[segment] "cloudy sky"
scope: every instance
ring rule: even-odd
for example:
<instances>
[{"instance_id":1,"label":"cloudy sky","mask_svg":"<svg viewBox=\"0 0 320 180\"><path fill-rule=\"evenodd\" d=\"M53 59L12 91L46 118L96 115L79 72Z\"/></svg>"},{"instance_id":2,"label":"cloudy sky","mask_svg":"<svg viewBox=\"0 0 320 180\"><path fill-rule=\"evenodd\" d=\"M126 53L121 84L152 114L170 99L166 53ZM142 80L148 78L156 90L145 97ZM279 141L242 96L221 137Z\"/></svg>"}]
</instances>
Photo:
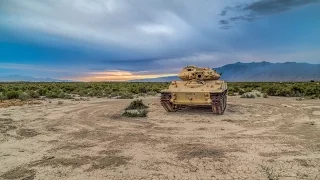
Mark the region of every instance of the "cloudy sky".
<instances>
[{"instance_id":1,"label":"cloudy sky","mask_svg":"<svg viewBox=\"0 0 320 180\"><path fill-rule=\"evenodd\" d=\"M219 67L228 63L261 61L280 62L294 61L299 62L320 63L320 0L23 0L0 0L0 76L13 75L18 75L89 81L118 80L124 80L164 76L175 74L184 66L191 64L209 67Z\"/></svg>"}]
</instances>

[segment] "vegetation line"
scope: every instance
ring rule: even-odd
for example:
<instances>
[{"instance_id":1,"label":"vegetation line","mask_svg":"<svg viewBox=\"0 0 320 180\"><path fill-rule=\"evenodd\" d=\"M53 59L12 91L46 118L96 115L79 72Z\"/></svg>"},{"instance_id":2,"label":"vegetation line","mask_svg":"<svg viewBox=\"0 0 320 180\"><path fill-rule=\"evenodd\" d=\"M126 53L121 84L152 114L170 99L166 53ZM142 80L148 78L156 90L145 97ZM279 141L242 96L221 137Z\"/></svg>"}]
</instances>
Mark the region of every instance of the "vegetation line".
<instances>
[{"instance_id":1,"label":"vegetation line","mask_svg":"<svg viewBox=\"0 0 320 180\"><path fill-rule=\"evenodd\" d=\"M41 97L71 99L76 96L85 97L104 97L113 98L111 97L126 99L131 99L136 96L155 95L169 86L168 82L160 83L162 82L91 82L87 83L77 82L58 82L60 83L52 82L13 82L9 83L5 82L6 83L0 83L0 100L15 99L27 100ZM228 95L230 96L239 94L239 95L256 90L266 95L273 96L300 97L320 98L320 86L318 82L244 82L228 82Z\"/></svg>"}]
</instances>

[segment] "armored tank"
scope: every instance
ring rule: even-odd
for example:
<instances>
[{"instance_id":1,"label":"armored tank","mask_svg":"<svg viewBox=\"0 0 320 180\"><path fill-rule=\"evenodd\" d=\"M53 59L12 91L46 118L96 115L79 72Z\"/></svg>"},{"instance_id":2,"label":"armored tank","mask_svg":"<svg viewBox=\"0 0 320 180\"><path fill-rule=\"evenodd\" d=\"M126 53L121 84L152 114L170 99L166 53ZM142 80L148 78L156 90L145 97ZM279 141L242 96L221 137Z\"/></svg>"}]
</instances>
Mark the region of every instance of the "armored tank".
<instances>
[{"instance_id":1,"label":"armored tank","mask_svg":"<svg viewBox=\"0 0 320 180\"><path fill-rule=\"evenodd\" d=\"M227 103L227 84L224 80L220 80L220 75L216 71L209 68L202 68L191 65L184 67L178 76L183 81L172 81L168 89L161 90L161 96L160 100L162 105L166 111L170 112L174 112L178 110L187 106L210 106L214 114L222 115L226 109Z\"/></svg>"}]
</instances>

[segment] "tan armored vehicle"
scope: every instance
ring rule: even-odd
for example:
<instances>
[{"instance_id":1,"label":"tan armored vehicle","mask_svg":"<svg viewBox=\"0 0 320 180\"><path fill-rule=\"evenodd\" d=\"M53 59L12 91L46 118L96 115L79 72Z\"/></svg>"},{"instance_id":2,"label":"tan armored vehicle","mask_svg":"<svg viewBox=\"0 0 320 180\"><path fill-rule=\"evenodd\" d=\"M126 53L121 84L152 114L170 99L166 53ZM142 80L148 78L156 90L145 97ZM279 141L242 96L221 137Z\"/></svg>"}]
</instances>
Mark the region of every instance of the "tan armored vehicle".
<instances>
[{"instance_id":1,"label":"tan armored vehicle","mask_svg":"<svg viewBox=\"0 0 320 180\"><path fill-rule=\"evenodd\" d=\"M220 76L216 71L209 68L202 68L194 66L186 66L178 75L182 81L172 81L169 88L161 91L161 103L165 110L169 112L174 112L184 107L189 106L211 106L213 113L219 115L223 114L226 108L227 102L227 84L223 80L219 80Z\"/></svg>"}]
</instances>

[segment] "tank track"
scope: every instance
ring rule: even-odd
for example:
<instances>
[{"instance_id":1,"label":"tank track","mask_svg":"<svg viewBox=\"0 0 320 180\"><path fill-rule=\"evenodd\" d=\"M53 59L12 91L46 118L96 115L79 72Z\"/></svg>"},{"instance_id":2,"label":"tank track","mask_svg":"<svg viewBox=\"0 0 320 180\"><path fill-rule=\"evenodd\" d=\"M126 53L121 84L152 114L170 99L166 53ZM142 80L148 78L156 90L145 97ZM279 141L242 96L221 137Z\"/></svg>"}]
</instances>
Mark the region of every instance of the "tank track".
<instances>
[{"instance_id":1,"label":"tank track","mask_svg":"<svg viewBox=\"0 0 320 180\"><path fill-rule=\"evenodd\" d=\"M211 106L213 114L222 115L224 112L226 108L227 104L227 90L223 91L225 92L219 93L210 93L210 97L212 101ZM161 97L160 100L161 104L167 112L174 112L178 110L179 109L183 108L183 106L175 105L174 104L170 102L171 97L171 93L161 93Z\"/></svg>"},{"instance_id":2,"label":"tank track","mask_svg":"<svg viewBox=\"0 0 320 180\"><path fill-rule=\"evenodd\" d=\"M173 104L173 103L170 102L171 97L171 93L161 93L161 97L160 100L161 104L167 112L174 112L178 110L178 106Z\"/></svg>"},{"instance_id":3,"label":"tank track","mask_svg":"<svg viewBox=\"0 0 320 180\"><path fill-rule=\"evenodd\" d=\"M212 110L214 114L222 115L224 112L226 108L227 104L227 90L223 91L225 92L219 93L210 93L210 97L212 101Z\"/></svg>"}]
</instances>

